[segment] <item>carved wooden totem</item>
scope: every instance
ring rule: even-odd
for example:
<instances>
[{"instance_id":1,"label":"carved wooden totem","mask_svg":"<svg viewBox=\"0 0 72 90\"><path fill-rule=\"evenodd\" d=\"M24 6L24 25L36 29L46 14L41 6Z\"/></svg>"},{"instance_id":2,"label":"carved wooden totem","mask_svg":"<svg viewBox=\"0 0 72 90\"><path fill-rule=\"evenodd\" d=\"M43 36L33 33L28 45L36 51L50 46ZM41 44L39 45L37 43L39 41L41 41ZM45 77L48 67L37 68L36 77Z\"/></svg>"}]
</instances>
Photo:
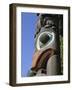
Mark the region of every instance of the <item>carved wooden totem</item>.
<instances>
[{"instance_id":1,"label":"carved wooden totem","mask_svg":"<svg viewBox=\"0 0 72 90\"><path fill-rule=\"evenodd\" d=\"M60 30L60 21L59 21L61 17L57 15L47 14L37 14L39 19L38 19L37 23L36 32L34 37L35 41L35 54L33 56L32 66L31 70L34 74L36 76L41 76L48 75L46 76L53 75L60 75L61 73L61 66L60 51L60 38L59 36L60 32L59 28Z\"/></svg>"}]
</instances>

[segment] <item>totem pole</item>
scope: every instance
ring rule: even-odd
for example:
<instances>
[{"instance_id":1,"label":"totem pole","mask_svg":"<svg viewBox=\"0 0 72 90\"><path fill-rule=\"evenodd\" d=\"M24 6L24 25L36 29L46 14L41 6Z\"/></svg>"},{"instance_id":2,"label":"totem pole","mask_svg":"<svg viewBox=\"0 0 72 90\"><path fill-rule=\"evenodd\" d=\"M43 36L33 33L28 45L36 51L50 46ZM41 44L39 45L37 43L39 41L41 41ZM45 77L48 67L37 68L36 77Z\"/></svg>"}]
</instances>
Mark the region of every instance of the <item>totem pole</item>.
<instances>
[{"instance_id":1,"label":"totem pole","mask_svg":"<svg viewBox=\"0 0 72 90\"><path fill-rule=\"evenodd\" d=\"M59 32L59 17L58 15L50 14L37 14L39 18L39 20L37 22L36 32L34 36L35 42L35 54L33 55L32 66L31 70L33 71L35 77L36 76L44 76L48 75L46 76L56 75L60 75L61 73L61 67L60 52L60 47Z\"/></svg>"}]
</instances>

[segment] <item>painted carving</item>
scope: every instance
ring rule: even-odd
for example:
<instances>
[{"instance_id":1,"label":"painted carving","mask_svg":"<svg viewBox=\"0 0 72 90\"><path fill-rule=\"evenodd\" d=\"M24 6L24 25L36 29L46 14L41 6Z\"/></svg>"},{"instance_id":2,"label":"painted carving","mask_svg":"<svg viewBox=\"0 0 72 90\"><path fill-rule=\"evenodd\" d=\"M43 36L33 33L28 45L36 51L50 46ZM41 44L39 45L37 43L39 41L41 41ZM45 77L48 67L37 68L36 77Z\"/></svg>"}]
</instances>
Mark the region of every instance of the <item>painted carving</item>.
<instances>
[{"instance_id":1,"label":"painted carving","mask_svg":"<svg viewBox=\"0 0 72 90\"><path fill-rule=\"evenodd\" d=\"M62 38L62 24L61 26L62 22L61 24L62 18L63 17L59 15L45 14L37 14L39 19L38 19L37 23L36 32L34 36L35 42L35 52L33 56L32 65L31 72L32 72L31 76L39 76L48 75L46 76L53 75L60 75L62 74L61 69L61 57L60 52L62 53L60 49L60 35Z\"/></svg>"}]
</instances>

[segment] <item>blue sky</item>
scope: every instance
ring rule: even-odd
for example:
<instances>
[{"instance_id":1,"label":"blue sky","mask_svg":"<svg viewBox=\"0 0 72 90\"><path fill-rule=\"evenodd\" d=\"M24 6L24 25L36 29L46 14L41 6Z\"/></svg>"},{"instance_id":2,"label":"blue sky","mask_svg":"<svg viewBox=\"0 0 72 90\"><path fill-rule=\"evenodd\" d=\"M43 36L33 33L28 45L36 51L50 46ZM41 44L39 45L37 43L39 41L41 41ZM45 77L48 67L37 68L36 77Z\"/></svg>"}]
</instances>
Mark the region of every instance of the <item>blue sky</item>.
<instances>
[{"instance_id":1,"label":"blue sky","mask_svg":"<svg viewBox=\"0 0 72 90\"><path fill-rule=\"evenodd\" d=\"M27 74L31 67L32 62L32 58L34 51L34 35L36 26L37 16L35 13L28 13L22 12L21 15L21 26L22 24L21 28L22 32L21 30L21 46L22 44L21 49L21 74L22 78L23 76L27 76Z\"/></svg>"}]
</instances>

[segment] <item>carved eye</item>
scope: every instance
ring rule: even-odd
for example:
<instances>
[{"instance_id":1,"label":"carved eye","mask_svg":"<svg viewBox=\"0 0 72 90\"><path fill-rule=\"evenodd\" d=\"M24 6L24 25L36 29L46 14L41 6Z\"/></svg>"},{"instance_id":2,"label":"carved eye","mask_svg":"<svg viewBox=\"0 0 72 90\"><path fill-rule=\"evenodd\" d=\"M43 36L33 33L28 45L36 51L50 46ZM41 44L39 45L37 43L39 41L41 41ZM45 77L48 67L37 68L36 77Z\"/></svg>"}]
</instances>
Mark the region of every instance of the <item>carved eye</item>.
<instances>
[{"instance_id":1,"label":"carved eye","mask_svg":"<svg viewBox=\"0 0 72 90\"><path fill-rule=\"evenodd\" d=\"M38 36L36 40L36 46L37 50L41 50L39 49L45 50L46 49L54 42L55 36L54 32L53 32L43 31L45 32L41 32Z\"/></svg>"},{"instance_id":2,"label":"carved eye","mask_svg":"<svg viewBox=\"0 0 72 90\"><path fill-rule=\"evenodd\" d=\"M40 42L44 44L45 44L49 41L50 37L46 34L43 34L40 38Z\"/></svg>"},{"instance_id":3,"label":"carved eye","mask_svg":"<svg viewBox=\"0 0 72 90\"><path fill-rule=\"evenodd\" d=\"M45 33L41 35L39 39L39 40L40 47L42 47L49 43L51 41L52 37L52 35L51 34L47 34Z\"/></svg>"}]
</instances>

